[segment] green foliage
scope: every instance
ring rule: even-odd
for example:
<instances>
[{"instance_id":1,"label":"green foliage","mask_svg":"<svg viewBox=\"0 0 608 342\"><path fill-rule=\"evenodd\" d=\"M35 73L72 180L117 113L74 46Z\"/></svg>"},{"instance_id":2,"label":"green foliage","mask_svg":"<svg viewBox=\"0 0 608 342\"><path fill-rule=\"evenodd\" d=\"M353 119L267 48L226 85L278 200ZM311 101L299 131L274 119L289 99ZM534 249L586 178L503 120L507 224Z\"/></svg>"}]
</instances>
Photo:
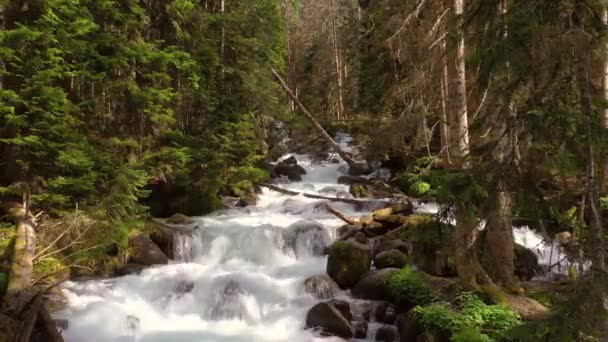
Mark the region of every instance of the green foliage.
<instances>
[{"instance_id":1,"label":"green foliage","mask_svg":"<svg viewBox=\"0 0 608 342\"><path fill-rule=\"evenodd\" d=\"M394 298L398 300L398 301L421 305L425 305L433 302L437 300L436 296L425 280L423 274L415 270L410 266L406 266L398 272L391 276L388 282L389 287Z\"/></svg>"},{"instance_id":2,"label":"green foliage","mask_svg":"<svg viewBox=\"0 0 608 342\"><path fill-rule=\"evenodd\" d=\"M3 19L5 28L0 33L0 128L0 169L0 198L21 196L8 186L23 180L32 188L32 206L54 216L63 216L77 208L86 211L99 222L107 244L126 245L128 232L139 227L148 210L143 204L152 183L186 190L181 202L192 203L192 213L200 214L216 209L220 205L219 194L252 187L253 183L265 180L268 175L255 167L260 157L255 123L258 116L283 112L279 103L275 83L268 71L269 63L280 69L284 63L286 26L281 15L281 1L230 2L223 14L215 12L216 6L185 0L174 0L161 3L122 2L117 0L89 1L51 0L38 1L34 7L8 0ZM159 196L165 201L178 200Z\"/></svg>"},{"instance_id":3,"label":"green foliage","mask_svg":"<svg viewBox=\"0 0 608 342\"><path fill-rule=\"evenodd\" d=\"M463 293L457 297L454 304L443 302L438 302L423 306L419 306L413 309L415 317L420 321L427 331L439 333L446 333L450 336L452 341L492 341L500 337L504 332L520 323L518 314L506 307L501 305L489 305L483 302L477 295L470 293Z\"/></svg>"},{"instance_id":4,"label":"green foliage","mask_svg":"<svg viewBox=\"0 0 608 342\"><path fill-rule=\"evenodd\" d=\"M603 212L608 212L608 197L604 197L600 198L600 207Z\"/></svg>"},{"instance_id":5,"label":"green foliage","mask_svg":"<svg viewBox=\"0 0 608 342\"><path fill-rule=\"evenodd\" d=\"M425 195L431 190L431 186L429 183L422 181L417 181L410 186L410 193L415 196L417 197L421 197Z\"/></svg>"}]
</instances>

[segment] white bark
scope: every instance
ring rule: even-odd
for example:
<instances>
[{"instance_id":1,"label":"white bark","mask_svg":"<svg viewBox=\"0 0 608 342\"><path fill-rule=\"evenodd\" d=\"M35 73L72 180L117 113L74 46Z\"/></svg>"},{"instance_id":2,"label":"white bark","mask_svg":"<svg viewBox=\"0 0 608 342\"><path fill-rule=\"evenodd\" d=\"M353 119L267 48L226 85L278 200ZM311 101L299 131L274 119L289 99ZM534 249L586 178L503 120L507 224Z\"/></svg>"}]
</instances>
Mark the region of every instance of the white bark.
<instances>
[{"instance_id":1,"label":"white bark","mask_svg":"<svg viewBox=\"0 0 608 342\"><path fill-rule=\"evenodd\" d=\"M456 32L457 38L456 61L456 71L457 75L456 82L456 103L457 113L456 117L457 133L457 144L456 155L462 164L464 158L469 154L469 129L468 118L467 97L466 74L466 50L462 17L464 12L464 0L454 0L454 8L457 19L457 27Z\"/></svg>"},{"instance_id":2,"label":"white bark","mask_svg":"<svg viewBox=\"0 0 608 342\"><path fill-rule=\"evenodd\" d=\"M602 84L603 88L603 97L604 101L608 104L608 42L605 47L606 51L604 52L603 71L603 80ZM602 23L606 26L608 26L608 5L604 5L602 9L602 16L601 14ZM604 109L603 116L603 124L602 122L604 128L608 128L608 107Z\"/></svg>"}]
</instances>

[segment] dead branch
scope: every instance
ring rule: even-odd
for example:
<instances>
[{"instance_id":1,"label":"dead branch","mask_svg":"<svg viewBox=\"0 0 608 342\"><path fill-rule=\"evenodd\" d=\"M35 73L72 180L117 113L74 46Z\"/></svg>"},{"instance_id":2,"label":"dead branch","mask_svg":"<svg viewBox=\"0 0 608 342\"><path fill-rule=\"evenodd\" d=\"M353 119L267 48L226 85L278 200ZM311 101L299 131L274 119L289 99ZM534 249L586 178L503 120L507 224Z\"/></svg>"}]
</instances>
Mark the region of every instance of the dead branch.
<instances>
[{"instance_id":1,"label":"dead branch","mask_svg":"<svg viewBox=\"0 0 608 342\"><path fill-rule=\"evenodd\" d=\"M351 168L359 170L363 173L369 173L369 167L364 163L358 162L352 159L351 155L342 150L338 143L331 137L314 116L310 113L279 74L273 67L270 67L272 74L282 87L290 98L296 103L301 110L303 114L329 144L335 152L339 154L340 156Z\"/></svg>"},{"instance_id":2,"label":"dead branch","mask_svg":"<svg viewBox=\"0 0 608 342\"><path fill-rule=\"evenodd\" d=\"M326 209L337 217L348 224L352 225L356 225L357 224L357 220L352 218L350 218L345 215L330 205L329 204L325 204Z\"/></svg>"}]
</instances>

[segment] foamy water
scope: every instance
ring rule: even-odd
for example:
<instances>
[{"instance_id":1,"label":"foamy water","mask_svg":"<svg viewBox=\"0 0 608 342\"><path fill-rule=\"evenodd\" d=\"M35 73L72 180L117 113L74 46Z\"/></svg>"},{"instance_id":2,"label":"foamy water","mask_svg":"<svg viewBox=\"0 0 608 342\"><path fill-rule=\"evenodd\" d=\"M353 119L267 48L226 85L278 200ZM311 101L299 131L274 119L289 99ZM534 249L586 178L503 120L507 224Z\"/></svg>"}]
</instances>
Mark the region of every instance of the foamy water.
<instances>
[{"instance_id":1,"label":"foamy water","mask_svg":"<svg viewBox=\"0 0 608 342\"><path fill-rule=\"evenodd\" d=\"M257 205L253 207L220 211L208 216L197 218L200 228L191 237L179 236L174 253L177 260L168 265L146 269L140 274L99 281L67 282L64 290L69 302L68 307L56 316L68 320L68 328L62 333L66 341L311 341L316 338L303 328L306 311L319 301L304 291L304 280L310 276L325 273L327 256L319 256L318 249L336 238L336 229L343 223L334 216L318 208L320 201L299 196L286 196L264 188ZM347 186L337 184L337 179L345 168L345 163L315 165L306 156L296 155L300 165L307 170L302 182L281 184L286 189L328 195L349 191ZM288 227L302 221L313 221L323 226L322 230L293 236ZM364 214L345 203L332 203L334 207L348 215L355 216ZM347 136L338 136L344 147L350 142Z\"/></svg>"},{"instance_id":2,"label":"foamy water","mask_svg":"<svg viewBox=\"0 0 608 342\"><path fill-rule=\"evenodd\" d=\"M304 280L311 276L325 273L327 256L320 256L319 249L336 238L336 229L344 223L317 206L321 201L299 196L287 196L264 188L256 206L222 211L197 219L200 228L191 235L178 235L174 253L177 258L168 265L148 268L140 274L98 281L66 282L64 290L69 302L67 308L55 316L68 320L68 328L62 332L67 342L144 341L149 342L276 341L305 342L317 340L310 331L303 330L306 312L319 301L304 291ZM297 155L298 163L308 171L301 182L280 184L286 189L332 196L349 191L347 186L337 184L337 179L346 168L346 164L313 164L307 156ZM515 230L516 241L528 247L548 249L532 230ZM294 226L302 221L319 223L323 228L294 236ZM331 203L335 207L348 216L357 216L366 214L345 203ZM418 211L432 213L438 210L438 205L419 203ZM340 134L338 138L343 147L348 148L351 138ZM372 337L380 324L370 323L368 336Z\"/></svg>"}]
</instances>

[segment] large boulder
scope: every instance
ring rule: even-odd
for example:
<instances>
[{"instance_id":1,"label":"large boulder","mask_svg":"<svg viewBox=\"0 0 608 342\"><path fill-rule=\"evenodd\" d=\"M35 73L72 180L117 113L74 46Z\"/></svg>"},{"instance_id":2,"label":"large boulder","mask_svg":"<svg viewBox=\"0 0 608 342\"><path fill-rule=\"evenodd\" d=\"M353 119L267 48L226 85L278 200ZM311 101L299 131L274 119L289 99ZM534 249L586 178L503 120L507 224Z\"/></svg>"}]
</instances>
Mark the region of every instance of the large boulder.
<instances>
[{"instance_id":1,"label":"large boulder","mask_svg":"<svg viewBox=\"0 0 608 342\"><path fill-rule=\"evenodd\" d=\"M541 272L541 267L539 266L538 257L533 251L519 244L514 244L515 260L514 266L515 270L515 273L521 280L526 281L530 280Z\"/></svg>"},{"instance_id":2,"label":"large boulder","mask_svg":"<svg viewBox=\"0 0 608 342\"><path fill-rule=\"evenodd\" d=\"M291 156L277 164L274 169L274 174L281 176L287 176L289 180L294 181L302 181L302 175L306 174L305 169L298 165L295 157Z\"/></svg>"},{"instance_id":3,"label":"large boulder","mask_svg":"<svg viewBox=\"0 0 608 342\"><path fill-rule=\"evenodd\" d=\"M341 240L334 243L330 248L327 266L327 273L341 288L345 289L354 286L369 269L371 265L371 250L364 245L352 240L343 241Z\"/></svg>"},{"instance_id":4,"label":"large boulder","mask_svg":"<svg viewBox=\"0 0 608 342\"><path fill-rule=\"evenodd\" d=\"M130 255L129 262L136 264L145 265L168 264L168 257L148 236L140 232L135 232L129 236L129 243Z\"/></svg>"},{"instance_id":5,"label":"large boulder","mask_svg":"<svg viewBox=\"0 0 608 342\"><path fill-rule=\"evenodd\" d=\"M328 299L333 298L339 293L339 288L337 284L328 276L323 274L324 275L316 275L310 277L304 281L305 291L310 294L314 297L318 299Z\"/></svg>"},{"instance_id":6,"label":"large boulder","mask_svg":"<svg viewBox=\"0 0 608 342\"><path fill-rule=\"evenodd\" d=\"M297 258L308 256L319 256L324 255L324 252L330 241L330 236L324 226L314 221L301 221L293 224L285 230L284 235L285 247L290 250L292 250Z\"/></svg>"},{"instance_id":7,"label":"large boulder","mask_svg":"<svg viewBox=\"0 0 608 342\"><path fill-rule=\"evenodd\" d=\"M402 239L397 238L393 239L389 237L384 236L376 240L376 243L374 247L374 256L384 252L392 250L397 250L407 255L409 255L413 249L412 244Z\"/></svg>"},{"instance_id":8,"label":"large boulder","mask_svg":"<svg viewBox=\"0 0 608 342\"><path fill-rule=\"evenodd\" d=\"M367 336L368 326L368 322L366 321L354 321L356 322L352 322L355 331L355 335L354 337L358 339L365 339Z\"/></svg>"},{"instance_id":9,"label":"large boulder","mask_svg":"<svg viewBox=\"0 0 608 342\"><path fill-rule=\"evenodd\" d=\"M408 313L409 314L403 314L398 316L395 324L397 328L400 338L400 342L406 342L417 341L418 337L424 334L424 328L416 319L412 314Z\"/></svg>"},{"instance_id":10,"label":"large boulder","mask_svg":"<svg viewBox=\"0 0 608 342\"><path fill-rule=\"evenodd\" d=\"M379 270L372 270L365 274L359 282L352 288L351 293L354 298L372 300L392 301L392 294L388 282L392 275L393 275L399 271L399 269L393 268L387 268Z\"/></svg>"},{"instance_id":11,"label":"large boulder","mask_svg":"<svg viewBox=\"0 0 608 342\"><path fill-rule=\"evenodd\" d=\"M247 292L243 289L239 283L233 280L230 280L222 287L217 291L214 297L214 302L208 313L210 319L216 320L231 319L251 319L247 312L246 304L243 300L243 296L247 295Z\"/></svg>"},{"instance_id":12,"label":"large boulder","mask_svg":"<svg viewBox=\"0 0 608 342\"><path fill-rule=\"evenodd\" d=\"M379 342L395 342L399 341L399 334L397 330L394 326L384 325L378 329L375 336L375 340Z\"/></svg>"},{"instance_id":13,"label":"large boulder","mask_svg":"<svg viewBox=\"0 0 608 342\"><path fill-rule=\"evenodd\" d=\"M343 305L336 306L337 302L327 302L323 303L319 303L312 307L307 314L306 319L306 329L312 329L325 336L336 336L348 339L353 338L355 334L355 330L350 321L343 313L344 309Z\"/></svg>"},{"instance_id":14,"label":"large boulder","mask_svg":"<svg viewBox=\"0 0 608 342\"><path fill-rule=\"evenodd\" d=\"M391 325L394 324L397 318L397 307L389 302L382 302L374 308L374 314L377 322Z\"/></svg>"},{"instance_id":15,"label":"large boulder","mask_svg":"<svg viewBox=\"0 0 608 342\"><path fill-rule=\"evenodd\" d=\"M385 251L378 254L374 257L374 265L377 269L392 268L402 268L408 264L408 256L401 251L396 249Z\"/></svg>"}]
</instances>

